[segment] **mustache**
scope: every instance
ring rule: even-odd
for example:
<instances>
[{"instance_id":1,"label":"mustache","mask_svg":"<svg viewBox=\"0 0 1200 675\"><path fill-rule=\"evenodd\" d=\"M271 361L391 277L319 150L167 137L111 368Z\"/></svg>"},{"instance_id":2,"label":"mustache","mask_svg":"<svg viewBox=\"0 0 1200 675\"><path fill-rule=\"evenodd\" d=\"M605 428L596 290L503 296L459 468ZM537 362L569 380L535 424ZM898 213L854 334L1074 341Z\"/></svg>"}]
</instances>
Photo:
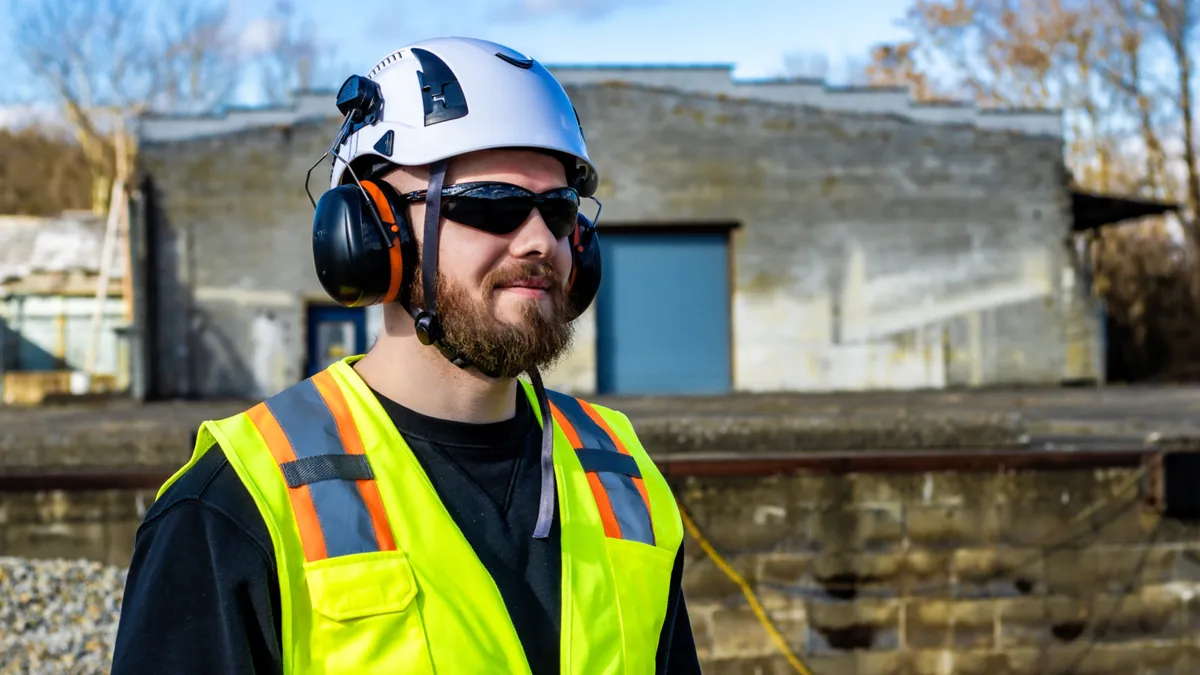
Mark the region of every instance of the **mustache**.
<instances>
[{"instance_id":1,"label":"mustache","mask_svg":"<svg viewBox=\"0 0 1200 675\"><path fill-rule=\"evenodd\" d=\"M491 273L486 280L485 286L490 289L507 286L537 282L545 283L551 288L557 288L561 286L561 277L554 269L550 263L517 263L497 270Z\"/></svg>"}]
</instances>

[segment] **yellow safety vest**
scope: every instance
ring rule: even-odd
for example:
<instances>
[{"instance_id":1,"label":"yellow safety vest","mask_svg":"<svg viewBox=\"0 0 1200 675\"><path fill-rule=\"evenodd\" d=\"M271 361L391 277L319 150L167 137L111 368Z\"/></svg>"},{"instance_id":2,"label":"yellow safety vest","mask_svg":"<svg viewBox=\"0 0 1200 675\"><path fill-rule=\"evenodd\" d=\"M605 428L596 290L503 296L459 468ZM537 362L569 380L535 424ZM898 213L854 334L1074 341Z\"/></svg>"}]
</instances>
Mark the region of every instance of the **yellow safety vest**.
<instances>
[{"instance_id":1,"label":"yellow safety vest","mask_svg":"<svg viewBox=\"0 0 1200 675\"><path fill-rule=\"evenodd\" d=\"M202 423L192 459L162 486L159 496L217 441L256 502L273 540L281 595L283 673L311 675L530 673L524 651L494 581L444 507L424 471L374 395L350 365L362 356L351 356L234 417ZM681 518L670 488L641 445L628 419L621 413L549 390L555 426L554 462L562 544L560 672L574 674L653 674L675 555L683 536ZM540 424L541 416L531 384L522 382Z\"/></svg>"}]
</instances>

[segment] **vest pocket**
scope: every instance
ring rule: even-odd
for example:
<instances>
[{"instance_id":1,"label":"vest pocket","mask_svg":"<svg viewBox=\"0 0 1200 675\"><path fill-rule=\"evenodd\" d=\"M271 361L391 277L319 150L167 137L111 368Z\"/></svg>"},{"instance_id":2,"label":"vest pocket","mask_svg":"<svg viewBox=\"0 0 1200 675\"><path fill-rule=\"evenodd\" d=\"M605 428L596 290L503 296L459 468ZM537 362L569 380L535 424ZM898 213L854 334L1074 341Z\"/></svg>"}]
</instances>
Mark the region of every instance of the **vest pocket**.
<instances>
[{"instance_id":1,"label":"vest pocket","mask_svg":"<svg viewBox=\"0 0 1200 675\"><path fill-rule=\"evenodd\" d=\"M313 655L312 672L333 675L383 672L434 673L417 598L418 588L410 562L403 551L382 551L341 556L305 563L304 568L312 610L310 651Z\"/></svg>"},{"instance_id":2,"label":"vest pocket","mask_svg":"<svg viewBox=\"0 0 1200 675\"><path fill-rule=\"evenodd\" d=\"M637 541L606 537L605 541L617 590L624 636L627 664L626 672L633 673L653 672L659 638L666 613L666 606L676 552Z\"/></svg>"}]
</instances>

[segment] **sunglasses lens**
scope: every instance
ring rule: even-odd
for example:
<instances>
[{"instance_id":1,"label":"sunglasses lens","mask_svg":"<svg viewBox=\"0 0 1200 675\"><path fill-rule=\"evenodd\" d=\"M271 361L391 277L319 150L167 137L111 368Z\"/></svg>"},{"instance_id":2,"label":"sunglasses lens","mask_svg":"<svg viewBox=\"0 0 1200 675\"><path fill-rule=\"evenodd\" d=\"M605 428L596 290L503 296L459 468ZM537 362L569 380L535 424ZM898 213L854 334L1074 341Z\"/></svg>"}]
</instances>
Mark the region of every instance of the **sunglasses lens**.
<instances>
[{"instance_id":1,"label":"sunglasses lens","mask_svg":"<svg viewBox=\"0 0 1200 675\"><path fill-rule=\"evenodd\" d=\"M446 217L462 224L478 229L497 234L504 234L514 231L527 217L532 205L528 199L519 197L498 198L500 197L483 198L474 196L458 196L446 198L443 208Z\"/></svg>"},{"instance_id":2,"label":"sunglasses lens","mask_svg":"<svg viewBox=\"0 0 1200 675\"><path fill-rule=\"evenodd\" d=\"M558 238L566 236L573 230L578 210L578 197L574 190L566 189L553 190L537 197L516 185L490 184L472 188L461 194L445 197L443 204L443 212L446 217L462 224L495 234L508 234L520 227L528 218L533 208L537 207L551 232Z\"/></svg>"},{"instance_id":3,"label":"sunglasses lens","mask_svg":"<svg viewBox=\"0 0 1200 675\"><path fill-rule=\"evenodd\" d=\"M558 190L543 196L538 205L539 210L550 231L558 238L566 237L574 230L579 210L579 202L577 194L572 190Z\"/></svg>"}]
</instances>

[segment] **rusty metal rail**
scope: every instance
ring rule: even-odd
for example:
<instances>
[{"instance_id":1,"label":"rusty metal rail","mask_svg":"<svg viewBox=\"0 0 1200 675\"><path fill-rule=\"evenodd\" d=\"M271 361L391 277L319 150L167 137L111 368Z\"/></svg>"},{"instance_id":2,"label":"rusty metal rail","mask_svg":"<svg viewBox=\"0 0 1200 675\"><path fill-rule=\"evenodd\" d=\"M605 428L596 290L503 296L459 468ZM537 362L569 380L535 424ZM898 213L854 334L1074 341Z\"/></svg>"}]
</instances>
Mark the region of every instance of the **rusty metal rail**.
<instances>
[{"instance_id":1,"label":"rusty metal rail","mask_svg":"<svg viewBox=\"0 0 1200 675\"><path fill-rule=\"evenodd\" d=\"M65 468L61 469L21 470L0 469L0 492L34 492L52 490L71 491L157 489L172 475L174 469L108 468Z\"/></svg>"},{"instance_id":2,"label":"rusty metal rail","mask_svg":"<svg viewBox=\"0 0 1200 675\"><path fill-rule=\"evenodd\" d=\"M938 451L802 452L772 455L723 455L676 453L654 456L661 471L669 477L707 476L759 476L796 473L898 473L954 471L975 472L1005 469L1024 470L1072 470L1098 468L1136 468L1158 450L1149 446L1099 449L1046 449L1026 448L942 450ZM0 492L116 490L157 489L169 478L176 468L106 468L0 469Z\"/></svg>"},{"instance_id":3,"label":"rusty metal rail","mask_svg":"<svg viewBox=\"0 0 1200 675\"><path fill-rule=\"evenodd\" d=\"M758 476L801 472L820 473L900 473L954 471L974 472L1004 469L1031 470L1065 470L1099 468L1134 468L1140 466L1148 456L1158 451L1152 448L1127 448L1095 450L973 449L962 451L921 451L798 453L774 456L738 457L707 457L667 456L655 459L661 471L668 476Z\"/></svg>"}]
</instances>

